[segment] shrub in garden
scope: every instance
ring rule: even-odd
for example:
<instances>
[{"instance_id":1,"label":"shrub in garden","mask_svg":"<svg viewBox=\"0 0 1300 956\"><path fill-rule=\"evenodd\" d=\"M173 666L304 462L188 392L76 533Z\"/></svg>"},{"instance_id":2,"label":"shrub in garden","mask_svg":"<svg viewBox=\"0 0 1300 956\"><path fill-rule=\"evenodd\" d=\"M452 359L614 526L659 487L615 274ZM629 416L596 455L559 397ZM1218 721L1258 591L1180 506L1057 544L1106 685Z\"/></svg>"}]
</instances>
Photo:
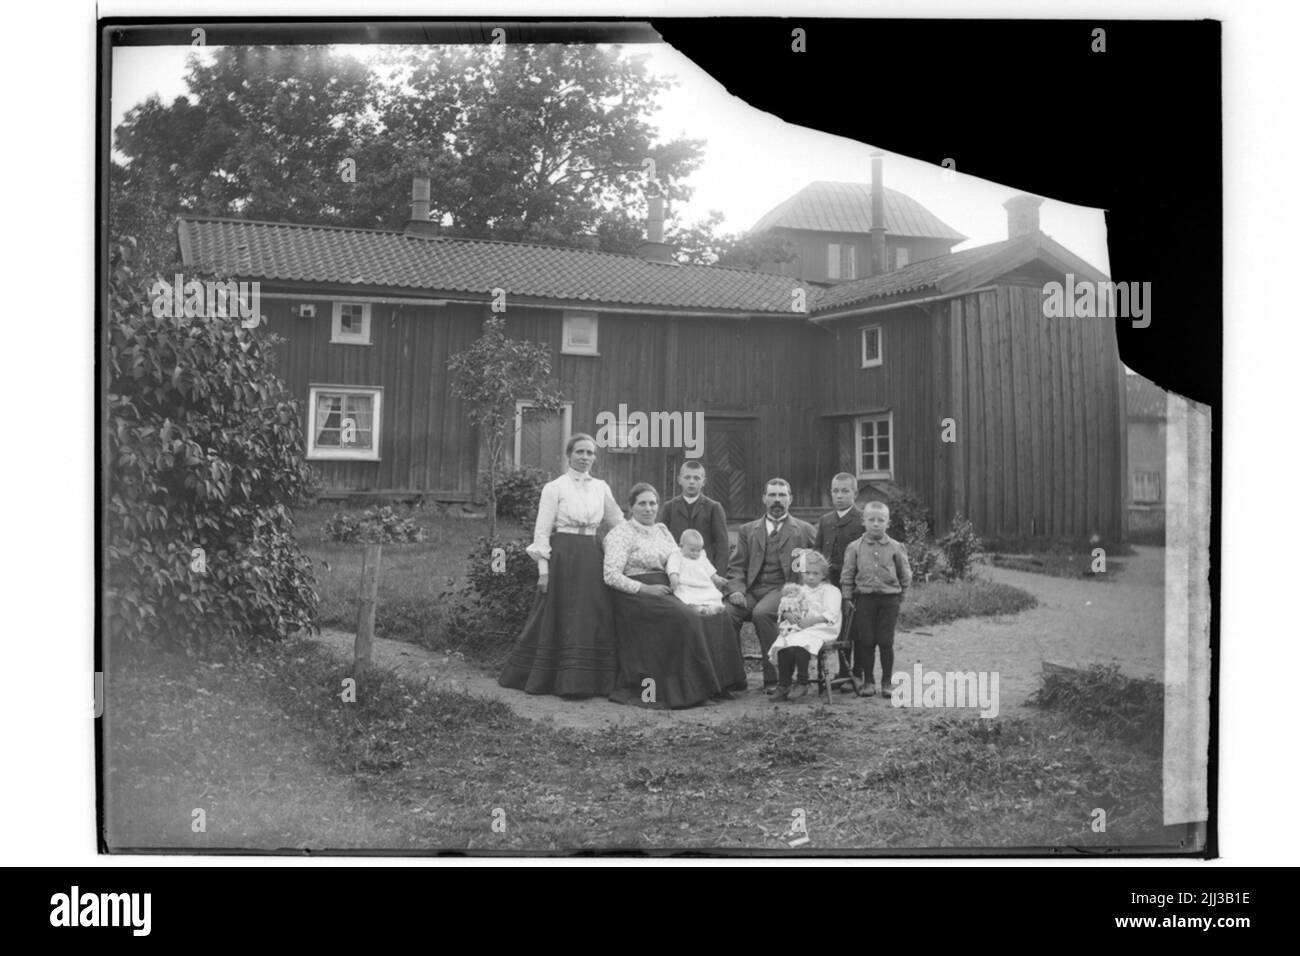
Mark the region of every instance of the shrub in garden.
<instances>
[{"instance_id":1,"label":"shrub in garden","mask_svg":"<svg viewBox=\"0 0 1300 956\"><path fill-rule=\"evenodd\" d=\"M335 512L324 525L323 531L327 540L344 543L355 542L378 543L413 543L423 541L426 533L412 518L400 516L390 505L377 509L367 509L359 515L348 512Z\"/></svg>"},{"instance_id":2,"label":"shrub in garden","mask_svg":"<svg viewBox=\"0 0 1300 956\"><path fill-rule=\"evenodd\" d=\"M530 528L535 521L542 488L552 478L547 472L536 467L524 466L497 478L496 490L497 510L499 518L515 521ZM480 480L480 489L486 496L488 483L486 473Z\"/></svg>"},{"instance_id":3,"label":"shrub in garden","mask_svg":"<svg viewBox=\"0 0 1300 956\"><path fill-rule=\"evenodd\" d=\"M479 538L468 559L469 592L464 594L448 616L447 637L451 645L463 648L479 658L491 656L492 651L509 647L518 636L533 606L536 593L537 565L525 550L529 540L504 541L499 539L491 545L487 538Z\"/></svg>"},{"instance_id":4,"label":"shrub in garden","mask_svg":"<svg viewBox=\"0 0 1300 956\"><path fill-rule=\"evenodd\" d=\"M887 531L888 535L898 541L908 541L908 525L921 526L920 536L926 538L930 536L931 522L931 514L920 495L911 489L899 488L886 498L885 503L890 508L890 521Z\"/></svg>"},{"instance_id":5,"label":"shrub in garden","mask_svg":"<svg viewBox=\"0 0 1300 956\"><path fill-rule=\"evenodd\" d=\"M904 541L914 580L927 581L934 575L942 553L935 547L930 538L928 524L918 518L908 518L904 524Z\"/></svg>"},{"instance_id":6,"label":"shrub in garden","mask_svg":"<svg viewBox=\"0 0 1300 956\"><path fill-rule=\"evenodd\" d=\"M299 407L274 371L271 336L241 327L239 318L154 316L145 283L130 268L130 240L112 249L107 322L107 361L106 610L110 639L173 641L193 649L250 638L274 638L314 626L318 600L310 563L293 536L291 508L309 490Z\"/></svg>"},{"instance_id":7,"label":"shrub in garden","mask_svg":"<svg viewBox=\"0 0 1300 956\"><path fill-rule=\"evenodd\" d=\"M974 564L983 553L982 543L969 520L959 513L954 518L949 532L937 541L944 558L946 566L943 570L943 576L949 580L965 578L970 574Z\"/></svg>"},{"instance_id":8,"label":"shrub in garden","mask_svg":"<svg viewBox=\"0 0 1300 956\"><path fill-rule=\"evenodd\" d=\"M1093 664L1087 670L1061 669L1043 672L1041 685L1026 702L1030 705L1060 711L1085 730L1097 730L1157 754L1162 751L1164 690L1162 682L1148 678L1133 678L1121 673L1118 665Z\"/></svg>"}]
</instances>

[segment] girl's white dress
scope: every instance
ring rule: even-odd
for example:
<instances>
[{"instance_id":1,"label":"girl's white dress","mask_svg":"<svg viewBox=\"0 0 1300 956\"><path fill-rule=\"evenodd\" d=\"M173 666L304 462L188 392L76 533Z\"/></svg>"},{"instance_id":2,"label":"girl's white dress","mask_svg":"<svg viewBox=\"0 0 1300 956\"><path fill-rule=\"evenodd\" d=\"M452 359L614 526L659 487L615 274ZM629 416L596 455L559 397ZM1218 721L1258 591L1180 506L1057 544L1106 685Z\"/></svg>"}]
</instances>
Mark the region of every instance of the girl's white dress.
<instances>
[{"instance_id":1,"label":"girl's white dress","mask_svg":"<svg viewBox=\"0 0 1300 956\"><path fill-rule=\"evenodd\" d=\"M816 614L825 618L824 622L776 638L769 653L769 658L775 665L779 650L790 647L800 647L808 651L812 656L816 656L824 643L835 640L838 636L841 624L841 590L824 582L816 588L803 587L809 606L809 614Z\"/></svg>"}]
</instances>

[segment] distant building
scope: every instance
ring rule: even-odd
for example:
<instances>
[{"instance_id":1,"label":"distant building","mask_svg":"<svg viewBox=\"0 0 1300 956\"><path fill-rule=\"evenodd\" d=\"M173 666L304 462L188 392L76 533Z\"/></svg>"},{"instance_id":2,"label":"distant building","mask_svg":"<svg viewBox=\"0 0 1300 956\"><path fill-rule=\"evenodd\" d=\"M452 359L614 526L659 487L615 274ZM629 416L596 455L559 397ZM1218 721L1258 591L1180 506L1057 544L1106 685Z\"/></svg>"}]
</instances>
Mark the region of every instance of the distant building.
<instances>
[{"instance_id":1,"label":"distant building","mask_svg":"<svg viewBox=\"0 0 1300 956\"><path fill-rule=\"evenodd\" d=\"M833 283L866 278L950 253L954 246L969 238L945 223L911 197L883 186L878 161L873 164L874 183L882 187L877 191L871 183L818 181L810 184L759 218L750 234L772 234L785 239L793 260L765 263L763 269L817 283ZM879 252L873 252L873 241L879 245Z\"/></svg>"},{"instance_id":2,"label":"distant building","mask_svg":"<svg viewBox=\"0 0 1300 956\"><path fill-rule=\"evenodd\" d=\"M1153 382L1139 375L1129 373L1126 378L1128 471L1127 480L1127 505L1129 532L1136 532L1163 529L1165 522L1166 411L1167 393Z\"/></svg>"}]
</instances>

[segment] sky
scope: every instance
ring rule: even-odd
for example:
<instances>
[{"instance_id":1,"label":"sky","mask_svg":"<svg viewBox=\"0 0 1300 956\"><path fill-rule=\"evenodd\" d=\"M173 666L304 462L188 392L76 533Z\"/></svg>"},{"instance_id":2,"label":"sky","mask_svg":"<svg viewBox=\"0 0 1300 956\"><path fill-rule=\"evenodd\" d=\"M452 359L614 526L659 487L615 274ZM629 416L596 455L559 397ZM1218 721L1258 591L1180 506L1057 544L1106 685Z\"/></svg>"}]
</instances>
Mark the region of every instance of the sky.
<instances>
[{"instance_id":1,"label":"sky","mask_svg":"<svg viewBox=\"0 0 1300 956\"><path fill-rule=\"evenodd\" d=\"M695 189L690 201L676 204L671 214L684 223L704 218L712 209L723 213L723 232L748 230L761 215L814 180L869 182L871 145L789 123L748 105L668 44L640 44L633 52L646 54L649 68L659 75L676 77L678 85L661 96L657 120L662 140L683 136L706 141L705 160L687 182ZM911 196L953 228L969 237L957 250L1007 239L1004 200L1020 192L1014 183L1000 184L958 173L946 182L938 165L886 151L882 168L886 186ZM187 56L211 52L190 46L116 47L113 61L111 114L114 129L130 107L155 94L167 101L185 93L184 75ZM1108 275L1104 212L1044 198L1039 221L1041 230ZM364 58L366 46L347 48Z\"/></svg>"}]
</instances>

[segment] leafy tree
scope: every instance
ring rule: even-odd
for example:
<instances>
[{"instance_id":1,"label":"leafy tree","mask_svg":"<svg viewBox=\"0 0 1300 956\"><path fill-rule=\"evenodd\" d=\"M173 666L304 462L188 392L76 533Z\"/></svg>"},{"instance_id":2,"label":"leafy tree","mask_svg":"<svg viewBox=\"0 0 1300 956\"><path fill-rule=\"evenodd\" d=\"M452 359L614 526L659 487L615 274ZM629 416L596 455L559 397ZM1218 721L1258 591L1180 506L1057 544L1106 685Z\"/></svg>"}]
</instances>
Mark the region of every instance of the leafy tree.
<instances>
[{"instance_id":1,"label":"leafy tree","mask_svg":"<svg viewBox=\"0 0 1300 956\"><path fill-rule=\"evenodd\" d=\"M497 517L497 495L506 433L514 425L517 401L527 401L533 406L524 415L552 414L560 409L562 396L550 383L551 367L549 348L539 343L513 339L506 337L504 318L493 314L484 322L482 335L466 349L450 357L448 367L455 377L452 386L453 392L467 404L470 421L480 429L486 452L488 504L488 539L494 541Z\"/></svg>"},{"instance_id":2,"label":"leafy tree","mask_svg":"<svg viewBox=\"0 0 1300 956\"><path fill-rule=\"evenodd\" d=\"M690 264L715 265L748 270L771 270L775 264L791 261L795 255L793 248L786 240L775 234L719 233L722 213L713 209L706 218L689 225L667 229L667 239L678 247L678 260Z\"/></svg>"},{"instance_id":3,"label":"leafy tree","mask_svg":"<svg viewBox=\"0 0 1300 956\"><path fill-rule=\"evenodd\" d=\"M267 220L361 225L350 220L353 185L344 179L344 160L355 159L355 147L374 134L375 83L369 68L348 54L326 47L231 46L213 50L211 61L191 56L186 79L189 93L166 105L154 96L129 111L115 133L115 148L127 157L132 171L141 176L146 169L164 187L162 195L184 211ZM367 173L358 162L358 181Z\"/></svg>"},{"instance_id":4,"label":"leafy tree","mask_svg":"<svg viewBox=\"0 0 1300 956\"><path fill-rule=\"evenodd\" d=\"M293 536L290 509L309 487L298 407L274 372L271 338L241 327L238 318L157 316L131 264L131 239L112 249L107 327L107 446L109 466L106 490L107 616L110 639L168 641L194 649L251 638L274 638L313 625L318 601L310 565Z\"/></svg>"},{"instance_id":5,"label":"leafy tree","mask_svg":"<svg viewBox=\"0 0 1300 956\"><path fill-rule=\"evenodd\" d=\"M652 120L658 96L672 81L652 75L641 58L596 45L549 44L399 47L368 65L326 47L253 47L217 49L209 63L193 57L186 79L189 94L165 105L155 97L132 109L116 132L116 144L134 175L150 174L173 211L310 223L396 228L407 219L410 179L416 170L428 171L432 186L431 218L448 221L451 235L567 244L578 234L593 232L622 252L644 233L644 190L657 187L671 200L690 196L684 180L701 162L703 143L683 138L660 143ZM355 162L356 182L346 182L341 172L347 159ZM654 181L648 179L647 159L654 163Z\"/></svg>"}]
</instances>

